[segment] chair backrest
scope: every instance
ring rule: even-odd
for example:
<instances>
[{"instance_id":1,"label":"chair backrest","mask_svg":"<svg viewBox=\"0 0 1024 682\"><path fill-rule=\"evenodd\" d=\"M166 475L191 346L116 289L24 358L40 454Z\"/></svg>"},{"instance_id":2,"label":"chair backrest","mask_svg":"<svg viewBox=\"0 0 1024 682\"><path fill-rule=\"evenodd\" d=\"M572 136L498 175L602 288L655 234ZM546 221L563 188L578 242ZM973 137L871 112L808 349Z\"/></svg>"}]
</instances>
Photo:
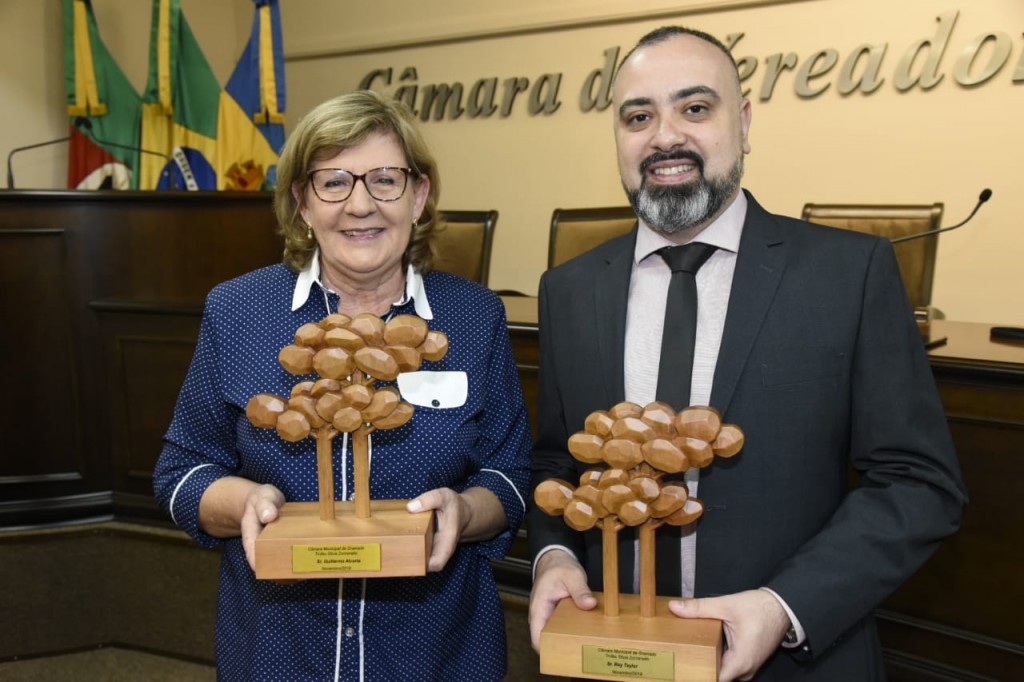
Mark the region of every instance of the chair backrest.
<instances>
[{"instance_id":1,"label":"chair backrest","mask_svg":"<svg viewBox=\"0 0 1024 682\"><path fill-rule=\"evenodd\" d=\"M488 282L494 227L498 218L498 210L474 211L453 210L440 212L440 223L436 238L436 254L434 260L434 269L453 273L486 286Z\"/></svg>"},{"instance_id":2,"label":"chair backrest","mask_svg":"<svg viewBox=\"0 0 1024 682\"><path fill-rule=\"evenodd\" d=\"M629 232L638 221L631 206L617 207L566 209L555 209L552 215L549 241L548 268L554 267L611 239Z\"/></svg>"},{"instance_id":3,"label":"chair backrest","mask_svg":"<svg viewBox=\"0 0 1024 682\"><path fill-rule=\"evenodd\" d=\"M939 228L944 208L942 203L923 205L850 205L809 203L804 206L802 215L803 219L813 222L878 235L890 240ZM931 305L932 286L937 248L937 237L925 237L893 245L906 290L912 304L916 308L925 308Z\"/></svg>"}]
</instances>

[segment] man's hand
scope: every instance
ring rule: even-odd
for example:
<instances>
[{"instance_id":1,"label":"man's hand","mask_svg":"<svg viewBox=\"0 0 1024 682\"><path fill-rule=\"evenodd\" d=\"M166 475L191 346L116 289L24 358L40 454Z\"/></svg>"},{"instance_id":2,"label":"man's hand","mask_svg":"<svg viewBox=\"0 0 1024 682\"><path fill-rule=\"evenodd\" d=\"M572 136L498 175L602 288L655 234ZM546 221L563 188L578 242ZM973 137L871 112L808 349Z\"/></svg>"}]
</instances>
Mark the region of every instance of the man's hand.
<instances>
[{"instance_id":1,"label":"man's hand","mask_svg":"<svg viewBox=\"0 0 1024 682\"><path fill-rule=\"evenodd\" d=\"M735 594L713 598L674 600L669 603L670 612L682 618L708 618L722 620L727 647L722 659L719 682L745 681L750 680L768 658L777 650L791 624L785 611L774 595L762 590L751 590Z\"/></svg>"},{"instance_id":2,"label":"man's hand","mask_svg":"<svg viewBox=\"0 0 1024 682\"><path fill-rule=\"evenodd\" d=\"M557 548L544 554L537 563L530 598L529 619L532 647L539 652L541 631L553 613L558 603L566 597L571 597L578 609L590 610L596 607L597 601L587 585L587 579L584 568L569 554Z\"/></svg>"}]
</instances>

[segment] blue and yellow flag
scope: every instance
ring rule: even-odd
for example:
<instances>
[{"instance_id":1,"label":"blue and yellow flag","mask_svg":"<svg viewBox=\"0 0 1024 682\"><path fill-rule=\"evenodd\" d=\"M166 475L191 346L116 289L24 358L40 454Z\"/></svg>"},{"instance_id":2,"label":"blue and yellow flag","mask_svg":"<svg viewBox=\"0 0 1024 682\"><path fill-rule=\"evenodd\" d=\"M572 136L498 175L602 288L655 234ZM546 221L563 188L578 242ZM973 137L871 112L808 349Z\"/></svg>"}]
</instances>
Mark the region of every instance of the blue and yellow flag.
<instances>
[{"instance_id":1,"label":"blue and yellow flag","mask_svg":"<svg viewBox=\"0 0 1024 682\"><path fill-rule=\"evenodd\" d=\"M220 99L218 130L218 159L219 185L220 189L243 190L271 189L276 181L276 164L285 139L284 116L286 98L280 16L278 0L254 0L255 12L250 39Z\"/></svg>"},{"instance_id":2,"label":"blue and yellow flag","mask_svg":"<svg viewBox=\"0 0 1024 682\"><path fill-rule=\"evenodd\" d=\"M172 181L178 189L218 190L217 146L218 110L221 88L180 9L179 0L153 0L149 74L142 106L141 147L158 151L173 159L173 179L162 173L165 161L156 155L143 155L139 189L165 188Z\"/></svg>"},{"instance_id":3,"label":"blue and yellow flag","mask_svg":"<svg viewBox=\"0 0 1024 682\"><path fill-rule=\"evenodd\" d=\"M139 185L140 139L141 99L108 51L100 37L90 0L63 0L63 21L65 41L65 76L66 96L71 125L68 173L68 187L80 189L137 189Z\"/></svg>"}]
</instances>

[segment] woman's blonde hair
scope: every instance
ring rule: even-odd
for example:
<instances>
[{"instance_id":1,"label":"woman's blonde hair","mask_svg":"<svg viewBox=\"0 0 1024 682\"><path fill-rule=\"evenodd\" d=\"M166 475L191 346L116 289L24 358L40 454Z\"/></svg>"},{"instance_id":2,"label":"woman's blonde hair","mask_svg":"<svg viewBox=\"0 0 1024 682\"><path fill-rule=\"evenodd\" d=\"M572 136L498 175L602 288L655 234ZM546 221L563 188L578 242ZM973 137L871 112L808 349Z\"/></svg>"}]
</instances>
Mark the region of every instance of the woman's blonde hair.
<instances>
[{"instance_id":1,"label":"woman's blonde hair","mask_svg":"<svg viewBox=\"0 0 1024 682\"><path fill-rule=\"evenodd\" d=\"M413 184L429 177L430 186L425 206L414 228L403 261L405 265L411 264L420 273L430 272L433 264L433 241L437 221L437 201L441 190L436 163L415 123L413 115L404 103L389 99L373 91L364 90L348 93L325 101L306 114L286 141L278 162L274 206L280 232L285 240L283 262L297 272L308 266L316 247L315 237L310 237L308 227L300 213L296 196L304 197L309 183L308 173L314 161L335 156L341 151L359 144L373 133L393 134L403 150L410 168Z\"/></svg>"}]
</instances>

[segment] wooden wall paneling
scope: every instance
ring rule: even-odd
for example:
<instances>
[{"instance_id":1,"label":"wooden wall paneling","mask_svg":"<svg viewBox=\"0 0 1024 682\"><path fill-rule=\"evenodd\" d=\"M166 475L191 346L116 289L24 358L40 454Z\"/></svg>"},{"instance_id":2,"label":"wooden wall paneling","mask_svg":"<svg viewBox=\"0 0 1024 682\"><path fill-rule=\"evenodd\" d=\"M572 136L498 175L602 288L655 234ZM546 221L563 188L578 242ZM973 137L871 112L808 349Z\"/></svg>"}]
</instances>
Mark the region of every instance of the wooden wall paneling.
<instances>
[{"instance_id":1,"label":"wooden wall paneling","mask_svg":"<svg viewBox=\"0 0 1024 682\"><path fill-rule=\"evenodd\" d=\"M4 585L4 616L0 621L0 661L106 646L122 646L212 664L214 659L214 627L220 552L200 548L182 532L115 522L0 533L0 584ZM117 679L134 679L131 672L125 671ZM59 677L77 679L70 669Z\"/></svg>"},{"instance_id":2,"label":"wooden wall paneling","mask_svg":"<svg viewBox=\"0 0 1024 682\"><path fill-rule=\"evenodd\" d=\"M0 191L0 256L5 286L0 295L5 324L0 329L0 348L15 348L37 338L62 339L71 355L63 360L49 347L45 349L54 360L42 371L35 371L13 351L0 356L0 373L30 387L25 403L53 394L64 423L76 428L44 428L13 410L4 410L3 434L3 450L0 455L0 527L80 518L110 512L118 500L151 509L151 489L145 480L153 458L152 435L165 429L180 385L179 369L190 357L198 321L183 322L180 313L184 305L196 319L208 291L217 283L281 260L282 247L269 194L221 192L96 192ZM125 338L119 350L104 334L101 317L119 306L126 311L149 311L137 318L142 330L120 329ZM146 330L147 316L169 315L189 329ZM25 488L23 475L39 468L51 477L46 487ZM146 374L137 370L148 363L157 368L158 384L145 388ZM26 423L35 447L28 448L18 423ZM82 463L75 476L67 475L70 461ZM16 400L16 392L6 392L4 400ZM164 332L177 341L159 342ZM26 307L27 297L41 297Z\"/></svg>"},{"instance_id":3,"label":"wooden wall paneling","mask_svg":"<svg viewBox=\"0 0 1024 682\"><path fill-rule=\"evenodd\" d=\"M536 414L538 391L538 376L540 356L537 319L537 300L533 297L509 295L501 297L506 309L509 331L521 384L530 419L532 435L536 439Z\"/></svg>"},{"instance_id":4,"label":"wooden wall paneling","mask_svg":"<svg viewBox=\"0 0 1024 682\"><path fill-rule=\"evenodd\" d=\"M162 448L162 438L170 423L177 397L191 360L199 330L201 308L197 306L174 308L123 306L115 304L94 304L102 330L107 396L111 413L111 453L114 489L124 495L120 512L125 513L132 506L145 516L155 509L152 497L152 472Z\"/></svg>"},{"instance_id":5,"label":"wooden wall paneling","mask_svg":"<svg viewBox=\"0 0 1024 682\"><path fill-rule=\"evenodd\" d=\"M88 478L88 459L81 455L82 424L76 388L79 382L75 364L72 313L68 298L69 285L66 275L64 233L61 229L24 229L17 224L0 226L0 289L4 298L0 311L0 354L3 364L3 391L0 397L0 504L23 498L67 496L81 492L83 481Z\"/></svg>"},{"instance_id":6,"label":"wooden wall paneling","mask_svg":"<svg viewBox=\"0 0 1024 682\"><path fill-rule=\"evenodd\" d=\"M510 327L510 334L518 350L516 359L519 376L530 420L532 436L536 438L536 416L538 393L539 349L535 333Z\"/></svg>"},{"instance_id":7,"label":"wooden wall paneling","mask_svg":"<svg viewBox=\"0 0 1024 682\"><path fill-rule=\"evenodd\" d=\"M509 331L521 385L530 421L532 436L536 438L539 356L538 328L536 322L536 298L517 296L502 296L509 321ZM527 537L528 526L525 519L506 557L493 563L496 578L504 591L510 594L529 596L532 580L532 564L530 560Z\"/></svg>"},{"instance_id":8,"label":"wooden wall paneling","mask_svg":"<svg viewBox=\"0 0 1024 682\"><path fill-rule=\"evenodd\" d=\"M1024 489L1024 367L1011 368L951 363L940 359L932 362L970 498L961 530L943 543L929 562L882 606L879 625L887 651L894 653L901 666L889 676L895 682L919 679L907 673L915 668L908 662L919 659L957 671L951 679L1024 679L1024 583L1019 579L1024 562L1024 524L1021 520L1020 491ZM955 677L964 671L985 677Z\"/></svg>"},{"instance_id":9,"label":"wooden wall paneling","mask_svg":"<svg viewBox=\"0 0 1024 682\"><path fill-rule=\"evenodd\" d=\"M210 289L219 283L253 269L281 261L282 241L275 233L276 227L270 194L261 193L202 192L196 193L147 192L98 192L93 196L67 199L67 213L76 221L70 229L80 251L82 287L90 292L90 301L115 300L151 303L201 303Z\"/></svg>"}]
</instances>

